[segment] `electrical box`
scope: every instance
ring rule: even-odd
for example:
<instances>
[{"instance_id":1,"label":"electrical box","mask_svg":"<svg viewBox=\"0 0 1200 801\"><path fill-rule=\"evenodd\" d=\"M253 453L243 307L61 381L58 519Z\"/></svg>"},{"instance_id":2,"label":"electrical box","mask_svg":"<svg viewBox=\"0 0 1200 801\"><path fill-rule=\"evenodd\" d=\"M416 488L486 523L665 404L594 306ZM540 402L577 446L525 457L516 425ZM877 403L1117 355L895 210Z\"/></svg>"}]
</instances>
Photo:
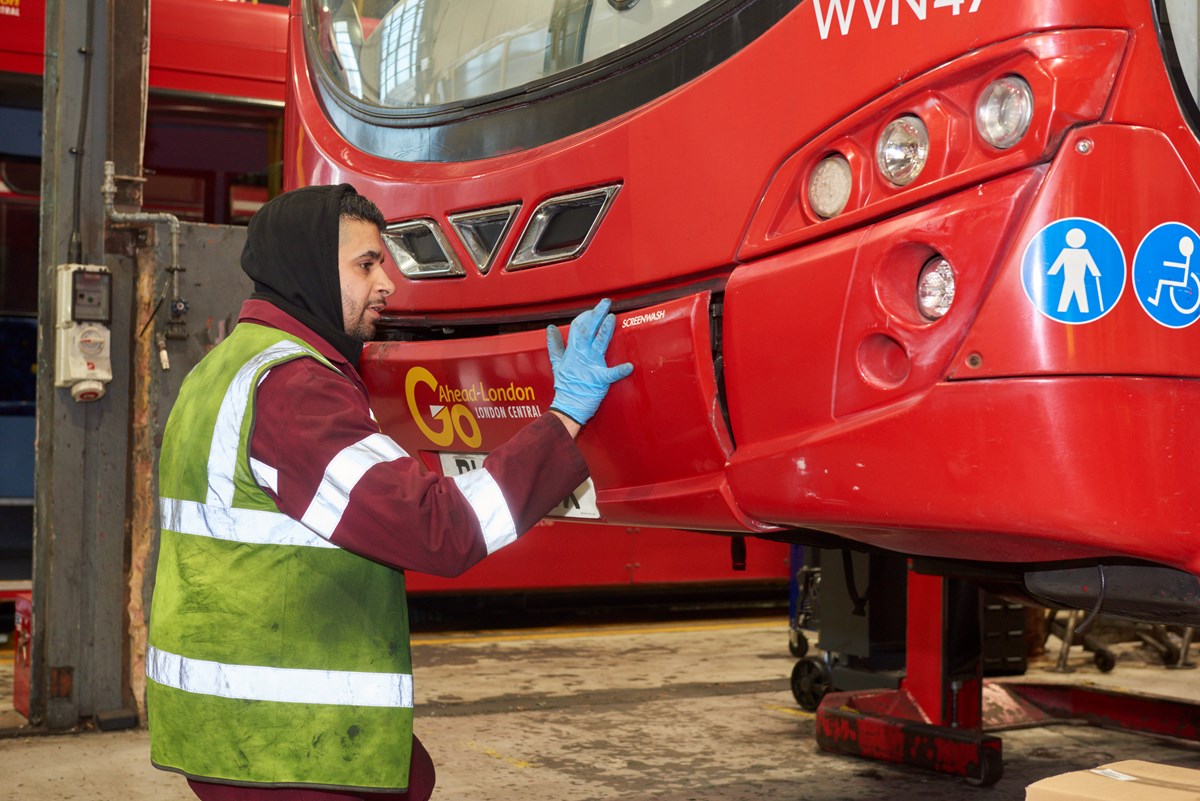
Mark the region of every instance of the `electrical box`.
<instances>
[{"instance_id":1,"label":"electrical box","mask_svg":"<svg viewBox=\"0 0 1200 801\"><path fill-rule=\"evenodd\" d=\"M112 275L106 267L94 265L64 264L57 267L56 362L55 387L70 388L72 397L79 402L96 400L105 394L105 385L112 380L110 352L110 333L112 290Z\"/></svg>"}]
</instances>

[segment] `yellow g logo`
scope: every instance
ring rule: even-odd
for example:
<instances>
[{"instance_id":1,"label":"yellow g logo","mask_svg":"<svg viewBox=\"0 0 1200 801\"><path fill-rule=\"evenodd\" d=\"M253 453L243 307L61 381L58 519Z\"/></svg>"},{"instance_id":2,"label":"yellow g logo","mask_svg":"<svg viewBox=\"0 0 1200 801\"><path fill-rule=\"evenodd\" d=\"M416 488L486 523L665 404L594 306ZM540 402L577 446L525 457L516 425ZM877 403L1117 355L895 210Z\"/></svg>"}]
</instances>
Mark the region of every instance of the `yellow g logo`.
<instances>
[{"instance_id":1,"label":"yellow g logo","mask_svg":"<svg viewBox=\"0 0 1200 801\"><path fill-rule=\"evenodd\" d=\"M418 427L432 443L440 447L449 447L453 442L456 434L469 447L478 449L482 440L481 432L475 417L465 405L458 403L448 406L432 406L428 408L433 415L433 420L440 425L436 429L426 420L416 402L415 391L418 383L429 387L436 397L438 392L438 383L432 374L424 367L413 367L407 374L405 384L405 393L409 410Z\"/></svg>"}]
</instances>

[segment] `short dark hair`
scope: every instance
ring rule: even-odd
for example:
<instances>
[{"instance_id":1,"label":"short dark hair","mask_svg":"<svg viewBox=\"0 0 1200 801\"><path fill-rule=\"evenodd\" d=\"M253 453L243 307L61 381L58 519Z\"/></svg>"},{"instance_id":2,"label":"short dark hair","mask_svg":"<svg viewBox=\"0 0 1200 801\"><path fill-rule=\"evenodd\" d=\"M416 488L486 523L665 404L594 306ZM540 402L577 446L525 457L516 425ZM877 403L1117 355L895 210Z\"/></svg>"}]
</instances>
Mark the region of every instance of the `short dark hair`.
<instances>
[{"instance_id":1,"label":"short dark hair","mask_svg":"<svg viewBox=\"0 0 1200 801\"><path fill-rule=\"evenodd\" d=\"M349 219L373 224L381 231L386 227L386 221L381 211L375 203L366 197L353 191L347 191L342 194L339 209L339 219Z\"/></svg>"}]
</instances>

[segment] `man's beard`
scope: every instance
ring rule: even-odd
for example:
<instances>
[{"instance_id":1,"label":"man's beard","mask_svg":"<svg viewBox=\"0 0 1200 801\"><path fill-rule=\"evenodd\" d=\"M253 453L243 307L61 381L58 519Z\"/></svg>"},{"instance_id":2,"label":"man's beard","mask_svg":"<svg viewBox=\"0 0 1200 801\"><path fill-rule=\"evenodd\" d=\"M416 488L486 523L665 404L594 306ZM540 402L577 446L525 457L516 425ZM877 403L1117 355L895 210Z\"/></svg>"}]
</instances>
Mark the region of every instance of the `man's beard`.
<instances>
[{"instance_id":1,"label":"man's beard","mask_svg":"<svg viewBox=\"0 0 1200 801\"><path fill-rule=\"evenodd\" d=\"M376 325L366 320L365 317L367 310L364 306L354 317L354 321L345 327L346 333L350 336L364 342L372 340L375 335ZM343 308L343 315L345 319L350 319L351 315L351 310Z\"/></svg>"}]
</instances>

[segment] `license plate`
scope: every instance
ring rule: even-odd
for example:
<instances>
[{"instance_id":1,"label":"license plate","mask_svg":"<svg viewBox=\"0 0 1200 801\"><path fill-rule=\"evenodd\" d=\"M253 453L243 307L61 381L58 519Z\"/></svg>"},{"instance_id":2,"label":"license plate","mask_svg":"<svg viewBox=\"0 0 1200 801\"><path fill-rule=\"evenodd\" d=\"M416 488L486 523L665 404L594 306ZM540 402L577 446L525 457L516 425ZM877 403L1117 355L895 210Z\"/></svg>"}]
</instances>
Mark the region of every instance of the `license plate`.
<instances>
[{"instance_id":1,"label":"license plate","mask_svg":"<svg viewBox=\"0 0 1200 801\"><path fill-rule=\"evenodd\" d=\"M554 509L548 513L548 517L599 519L600 515L597 508L594 483L588 478ZM482 467L486 454L476 453L453 453L439 452L439 457L444 476L454 476Z\"/></svg>"}]
</instances>

